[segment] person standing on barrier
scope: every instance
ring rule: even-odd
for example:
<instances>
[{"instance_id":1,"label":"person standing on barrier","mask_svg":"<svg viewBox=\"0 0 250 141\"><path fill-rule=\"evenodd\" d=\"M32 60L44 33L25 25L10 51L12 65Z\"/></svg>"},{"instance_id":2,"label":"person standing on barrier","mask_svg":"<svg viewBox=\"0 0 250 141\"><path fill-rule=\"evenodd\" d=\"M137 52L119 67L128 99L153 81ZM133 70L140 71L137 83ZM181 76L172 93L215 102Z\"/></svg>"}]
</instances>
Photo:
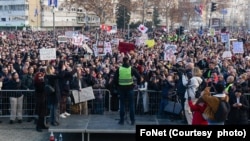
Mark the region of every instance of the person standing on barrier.
<instances>
[{"instance_id":1,"label":"person standing on barrier","mask_svg":"<svg viewBox=\"0 0 250 141\"><path fill-rule=\"evenodd\" d=\"M56 126L60 125L59 124L59 107L60 95L60 91L58 81L58 76L55 72L55 70L53 66L49 65L46 69L45 82L46 85L50 85L54 90L55 91L50 93L46 92L48 100L48 106L50 110L50 119L51 125Z\"/></svg>"},{"instance_id":2,"label":"person standing on barrier","mask_svg":"<svg viewBox=\"0 0 250 141\"><path fill-rule=\"evenodd\" d=\"M114 84L116 84L118 89L118 92L120 96L120 119L118 123L118 124L122 125L124 124L125 108L125 99L128 98L129 104L129 109L130 115L131 125L134 125L135 123L134 97L134 91L133 76L135 76L137 80L137 84L140 85L141 79L140 75L137 71L137 70L131 67L129 62L129 58L128 57L124 57L123 59L123 63L115 73L114 78Z\"/></svg>"},{"instance_id":3,"label":"person standing on barrier","mask_svg":"<svg viewBox=\"0 0 250 141\"><path fill-rule=\"evenodd\" d=\"M28 73L23 75L21 79L22 85L22 89L25 90L34 90L34 68L31 66L29 66L28 69ZM27 115L29 116L27 120L27 122L31 122L33 118L32 116L34 116L34 112L35 102L34 95L31 94L33 93L29 93L24 97L26 97L27 105Z\"/></svg>"},{"instance_id":4,"label":"person standing on barrier","mask_svg":"<svg viewBox=\"0 0 250 141\"><path fill-rule=\"evenodd\" d=\"M38 132L42 132L42 129L48 129L48 128L45 124L45 115L46 117L48 112L47 103L47 97L44 89L45 85L44 76L45 75L44 73L40 71L41 72L36 73L34 77L35 94L36 102L36 109L38 117L38 120L36 124L36 129Z\"/></svg>"},{"instance_id":5,"label":"person standing on barrier","mask_svg":"<svg viewBox=\"0 0 250 141\"><path fill-rule=\"evenodd\" d=\"M11 78L9 82L7 84L7 89L10 90L14 90L9 94L10 106L10 114L11 112L10 119L10 124L13 124L17 117L18 123L22 123L23 113L23 95L20 91L19 93L18 90L21 90L21 82L19 78L19 76L17 72L15 72L11 74ZM17 92L14 92L15 91Z\"/></svg>"}]
</instances>

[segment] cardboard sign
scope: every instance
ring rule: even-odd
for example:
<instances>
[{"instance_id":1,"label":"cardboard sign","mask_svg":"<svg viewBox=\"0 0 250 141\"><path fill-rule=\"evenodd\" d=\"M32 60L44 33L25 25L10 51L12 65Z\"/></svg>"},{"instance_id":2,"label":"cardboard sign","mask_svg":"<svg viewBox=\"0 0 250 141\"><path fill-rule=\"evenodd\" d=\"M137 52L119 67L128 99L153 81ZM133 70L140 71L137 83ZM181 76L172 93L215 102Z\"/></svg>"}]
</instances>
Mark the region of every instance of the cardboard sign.
<instances>
[{"instance_id":1,"label":"cardboard sign","mask_svg":"<svg viewBox=\"0 0 250 141\"><path fill-rule=\"evenodd\" d=\"M224 51L222 57L223 58L231 58L232 56L232 55L231 51Z\"/></svg>"},{"instance_id":2,"label":"cardboard sign","mask_svg":"<svg viewBox=\"0 0 250 141\"><path fill-rule=\"evenodd\" d=\"M75 90L72 91L72 93L74 100L75 104L87 101L94 99L95 99L94 93L92 87L85 87L87 88L82 88L81 91Z\"/></svg>"},{"instance_id":3,"label":"cardboard sign","mask_svg":"<svg viewBox=\"0 0 250 141\"><path fill-rule=\"evenodd\" d=\"M56 48L47 48L49 49L44 48L39 50L40 56L40 60L55 60L56 58Z\"/></svg>"}]
</instances>

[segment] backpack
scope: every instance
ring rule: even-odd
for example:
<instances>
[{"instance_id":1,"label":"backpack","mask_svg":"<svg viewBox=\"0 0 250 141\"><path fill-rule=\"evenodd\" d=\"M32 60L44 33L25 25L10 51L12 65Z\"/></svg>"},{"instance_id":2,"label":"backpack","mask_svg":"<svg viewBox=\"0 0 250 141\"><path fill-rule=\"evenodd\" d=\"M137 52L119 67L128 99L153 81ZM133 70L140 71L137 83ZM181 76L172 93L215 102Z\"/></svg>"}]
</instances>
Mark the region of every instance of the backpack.
<instances>
[{"instance_id":1,"label":"backpack","mask_svg":"<svg viewBox=\"0 0 250 141\"><path fill-rule=\"evenodd\" d=\"M230 111L230 107L229 102L224 101L226 100L221 100L221 98L217 98L219 99L219 105L217 110L214 114L214 119L217 121L221 122L226 120L229 112Z\"/></svg>"},{"instance_id":2,"label":"backpack","mask_svg":"<svg viewBox=\"0 0 250 141\"><path fill-rule=\"evenodd\" d=\"M199 85L196 92L195 93L195 98L199 98L201 94L202 91L206 88L207 84L204 78L202 77L201 76L202 81Z\"/></svg>"}]
</instances>

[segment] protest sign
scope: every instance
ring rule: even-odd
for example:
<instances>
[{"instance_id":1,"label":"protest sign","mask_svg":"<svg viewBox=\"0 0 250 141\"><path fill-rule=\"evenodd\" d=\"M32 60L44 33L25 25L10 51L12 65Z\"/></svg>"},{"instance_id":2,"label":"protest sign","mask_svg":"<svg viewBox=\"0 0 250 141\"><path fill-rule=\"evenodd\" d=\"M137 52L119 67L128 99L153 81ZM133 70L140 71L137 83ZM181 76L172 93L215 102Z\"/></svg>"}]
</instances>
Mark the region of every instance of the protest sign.
<instances>
[{"instance_id":1,"label":"protest sign","mask_svg":"<svg viewBox=\"0 0 250 141\"><path fill-rule=\"evenodd\" d=\"M39 50L40 56L40 60L55 60L56 58L56 48L47 48L49 49L44 48Z\"/></svg>"},{"instance_id":2,"label":"protest sign","mask_svg":"<svg viewBox=\"0 0 250 141\"><path fill-rule=\"evenodd\" d=\"M95 99L94 93L92 87L85 87L87 88L82 88L81 91L75 90L72 91L73 99L74 97L74 102L75 104L87 101L94 99Z\"/></svg>"}]
</instances>

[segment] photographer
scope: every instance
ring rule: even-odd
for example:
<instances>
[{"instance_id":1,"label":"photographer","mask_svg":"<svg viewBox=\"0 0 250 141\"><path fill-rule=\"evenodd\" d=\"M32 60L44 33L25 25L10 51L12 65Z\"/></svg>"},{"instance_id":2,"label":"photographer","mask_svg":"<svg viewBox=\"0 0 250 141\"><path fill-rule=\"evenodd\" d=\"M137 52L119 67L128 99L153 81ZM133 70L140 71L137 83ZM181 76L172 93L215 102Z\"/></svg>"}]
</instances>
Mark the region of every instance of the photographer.
<instances>
[{"instance_id":1,"label":"photographer","mask_svg":"<svg viewBox=\"0 0 250 141\"><path fill-rule=\"evenodd\" d=\"M182 109L184 109L185 97L186 87L187 86L183 85L182 80L183 73L185 73L185 68L183 67L184 65L183 61L181 60L180 59L174 67L173 71L177 72L178 78L180 79L176 80L176 86L177 90L176 92L179 97L181 101ZM186 119L185 118L183 122L186 123Z\"/></svg>"},{"instance_id":2,"label":"photographer","mask_svg":"<svg viewBox=\"0 0 250 141\"><path fill-rule=\"evenodd\" d=\"M201 75L202 77L202 73L201 70L197 67L196 66L193 70L193 74L191 71L187 71L185 75L184 73L182 76L182 82L187 88L185 94L185 100L186 98L184 105L184 110L186 118L187 121L190 126L192 123L193 115L189 106L188 102L188 98L189 96L194 104L197 100L195 97L195 93L197 90L197 89L202 82Z\"/></svg>"},{"instance_id":3,"label":"photographer","mask_svg":"<svg viewBox=\"0 0 250 141\"><path fill-rule=\"evenodd\" d=\"M161 87L161 99L159 112L159 116L163 116L164 111L164 107L168 104L168 99L171 94L173 94L173 91L174 93L176 87L175 86L174 75L170 74L166 77L166 75L164 74L160 75L162 76Z\"/></svg>"}]
</instances>

